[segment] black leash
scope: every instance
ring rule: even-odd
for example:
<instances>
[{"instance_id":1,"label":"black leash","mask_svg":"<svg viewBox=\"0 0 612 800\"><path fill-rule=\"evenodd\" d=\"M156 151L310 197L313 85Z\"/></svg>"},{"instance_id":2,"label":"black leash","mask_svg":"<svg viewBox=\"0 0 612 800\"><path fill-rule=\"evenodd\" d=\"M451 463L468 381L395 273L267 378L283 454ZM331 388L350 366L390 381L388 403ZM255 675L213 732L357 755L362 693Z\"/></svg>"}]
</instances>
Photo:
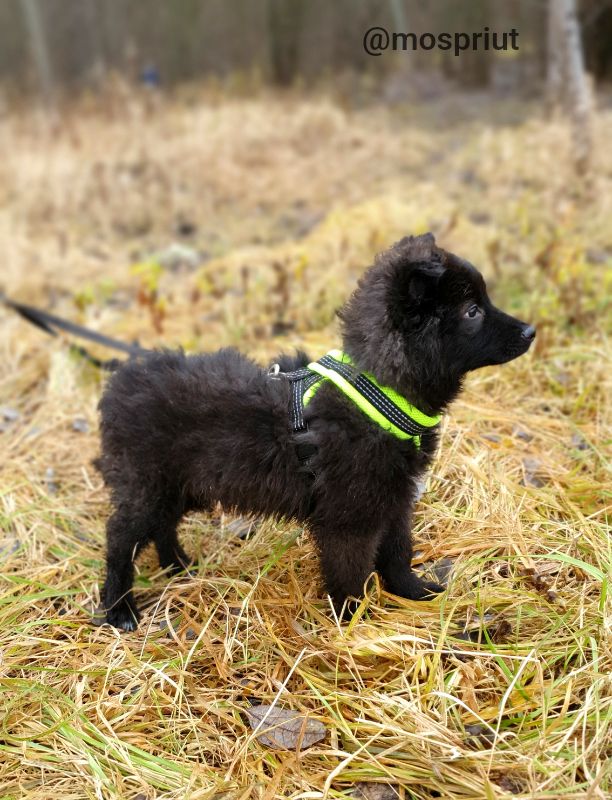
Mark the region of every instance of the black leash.
<instances>
[{"instance_id":1,"label":"black leash","mask_svg":"<svg viewBox=\"0 0 612 800\"><path fill-rule=\"evenodd\" d=\"M133 357L152 352L140 346L137 342L128 343L112 338L40 309L11 300L0 292L0 302L17 312L22 318L52 336L58 336L58 330L66 331L77 337L86 339L109 348L124 352ZM72 350L100 369L112 371L118 368L123 362L119 359L101 360L94 356L84 347L77 345L71 345Z\"/></svg>"},{"instance_id":2,"label":"black leash","mask_svg":"<svg viewBox=\"0 0 612 800\"><path fill-rule=\"evenodd\" d=\"M102 334L37 308L11 300L0 291L0 302L17 312L25 320L52 336L58 337L58 329L107 347L127 353L130 358L153 352L142 347L136 342L127 343ZM294 403L291 410L292 425L296 431L307 431L303 418L303 392L321 377L304 368L289 374L295 385L292 395ZM121 359L101 360L94 356L85 348L79 345L70 344L70 348L99 369L113 372L125 362ZM316 451L317 447L309 443L297 443L296 450L300 463L305 464ZM276 376L278 371L271 373Z\"/></svg>"}]
</instances>

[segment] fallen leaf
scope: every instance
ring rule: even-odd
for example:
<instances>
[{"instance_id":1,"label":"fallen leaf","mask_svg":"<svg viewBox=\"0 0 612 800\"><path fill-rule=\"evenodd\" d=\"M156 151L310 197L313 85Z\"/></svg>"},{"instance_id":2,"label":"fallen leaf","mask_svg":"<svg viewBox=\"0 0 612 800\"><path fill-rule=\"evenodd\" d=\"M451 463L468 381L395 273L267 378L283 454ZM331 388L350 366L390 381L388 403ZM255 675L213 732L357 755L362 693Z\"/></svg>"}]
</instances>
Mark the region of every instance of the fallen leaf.
<instances>
[{"instance_id":1,"label":"fallen leaf","mask_svg":"<svg viewBox=\"0 0 612 800\"><path fill-rule=\"evenodd\" d=\"M523 458L524 476L521 481L521 485L528 486L532 486L536 488L540 488L544 486L545 482L538 474L539 471L542 465L538 458L530 457Z\"/></svg>"},{"instance_id":2,"label":"fallen leaf","mask_svg":"<svg viewBox=\"0 0 612 800\"><path fill-rule=\"evenodd\" d=\"M395 785L370 782L358 782L352 792L352 797L361 800L399 800L399 793Z\"/></svg>"},{"instance_id":3,"label":"fallen leaf","mask_svg":"<svg viewBox=\"0 0 612 800\"><path fill-rule=\"evenodd\" d=\"M494 741L495 737L494 731L481 724L465 725L465 731L468 736L467 741L471 744L479 744L487 746L491 745Z\"/></svg>"},{"instance_id":4,"label":"fallen leaf","mask_svg":"<svg viewBox=\"0 0 612 800\"><path fill-rule=\"evenodd\" d=\"M320 722L309 718L291 710L274 707L270 705L258 705L245 709L251 728L257 731L256 736L260 743L278 750L303 750L324 739L326 735L326 727Z\"/></svg>"},{"instance_id":5,"label":"fallen leaf","mask_svg":"<svg viewBox=\"0 0 612 800\"><path fill-rule=\"evenodd\" d=\"M525 782L521 778L509 774L501 777L498 782L498 786L505 791L514 794L522 794L525 790Z\"/></svg>"},{"instance_id":6,"label":"fallen leaf","mask_svg":"<svg viewBox=\"0 0 612 800\"><path fill-rule=\"evenodd\" d=\"M519 574L526 578L534 587L539 592L544 594L550 603L555 602L557 595L550 587L551 580L551 576L556 575L560 572L562 566L559 562L542 560L538 560L536 567L519 567Z\"/></svg>"}]
</instances>

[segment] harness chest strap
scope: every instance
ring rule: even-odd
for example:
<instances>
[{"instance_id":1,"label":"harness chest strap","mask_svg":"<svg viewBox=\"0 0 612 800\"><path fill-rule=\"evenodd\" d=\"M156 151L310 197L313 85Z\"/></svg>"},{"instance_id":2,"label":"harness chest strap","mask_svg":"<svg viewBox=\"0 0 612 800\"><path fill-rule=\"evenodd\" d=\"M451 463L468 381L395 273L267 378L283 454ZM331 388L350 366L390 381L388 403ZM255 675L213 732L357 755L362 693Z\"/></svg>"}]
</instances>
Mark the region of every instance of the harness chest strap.
<instances>
[{"instance_id":1,"label":"harness chest strap","mask_svg":"<svg viewBox=\"0 0 612 800\"><path fill-rule=\"evenodd\" d=\"M292 424L295 432L307 429L303 417L303 410L324 380L329 380L356 404L358 408L377 424L389 433L402 440L413 440L416 446L420 447L420 437L440 423L441 415L428 416L412 405L403 397L390 387L381 386L371 374L357 372L348 355L338 350L333 350L316 362L312 362L306 367L285 375L292 383Z\"/></svg>"}]
</instances>

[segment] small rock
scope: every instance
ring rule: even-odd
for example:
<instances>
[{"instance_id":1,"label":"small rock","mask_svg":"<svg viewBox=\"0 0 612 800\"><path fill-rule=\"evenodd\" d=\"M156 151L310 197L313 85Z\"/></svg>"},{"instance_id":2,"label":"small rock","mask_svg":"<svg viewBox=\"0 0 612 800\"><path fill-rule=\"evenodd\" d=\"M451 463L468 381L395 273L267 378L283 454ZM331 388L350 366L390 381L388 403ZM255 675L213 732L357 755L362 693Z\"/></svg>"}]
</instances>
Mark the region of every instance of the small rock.
<instances>
[{"instance_id":1,"label":"small rock","mask_svg":"<svg viewBox=\"0 0 612 800\"><path fill-rule=\"evenodd\" d=\"M422 478L415 481L415 502L418 502L425 492L426 490L427 482L426 478Z\"/></svg>"},{"instance_id":2,"label":"small rock","mask_svg":"<svg viewBox=\"0 0 612 800\"><path fill-rule=\"evenodd\" d=\"M491 745L495 739L495 735L493 731L481 724L474 724L472 725L466 725L465 730L468 735L468 742L475 744L476 743L484 745Z\"/></svg>"},{"instance_id":3,"label":"small rock","mask_svg":"<svg viewBox=\"0 0 612 800\"><path fill-rule=\"evenodd\" d=\"M198 634L196 630L191 627L187 627L185 631L185 637L188 641L192 641L196 639ZM179 631L184 621L179 617L171 621L172 628L175 632ZM159 624L159 629L162 631L168 631L169 627L167 622L164 618Z\"/></svg>"},{"instance_id":4,"label":"small rock","mask_svg":"<svg viewBox=\"0 0 612 800\"><path fill-rule=\"evenodd\" d=\"M155 259L164 267L174 272L183 269L190 271L194 270L201 264L201 257L197 250L180 243L173 243L163 250L155 254Z\"/></svg>"},{"instance_id":5,"label":"small rock","mask_svg":"<svg viewBox=\"0 0 612 800\"><path fill-rule=\"evenodd\" d=\"M498 443L501 441L501 437L499 435L495 434L484 434L483 433L482 438L492 442L494 443Z\"/></svg>"},{"instance_id":6,"label":"small rock","mask_svg":"<svg viewBox=\"0 0 612 800\"><path fill-rule=\"evenodd\" d=\"M106 609L101 605L93 610L91 621L93 626L99 627L107 623L106 614Z\"/></svg>"},{"instance_id":7,"label":"small rock","mask_svg":"<svg viewBox=\"0 0 612 800\"><path fill-rule=\"evenodd\" d=\"M89 423L85 418L81 417L76 417L72 423L72 429L77 432L84 433L89 432Z\"/></svg>"},{"instance_id":8,"label":"small rock","mask_svg":"<svg viewBox=\"0 0 612 800\"><path fill-rule=\"evenodd\" d=\"M305 211L298 215L296 222L295 233L298 238L303 237L310 233L315 227L321 223L324 218L324 214L316 211Z\"/></svg>"},{"instance_id":9,"label":"small rock","mask_svg":"<svg viewBox=\"0 0 612 800\"><path fill-rule=\"evenodd\" d=\"M468 168L460 171L457 176L462 183L469 185L473 185L478 186L482 185L481 180L473 169Z\"/></svg>"},{"instance_id":10,"label":"small rock","mask_svg":"<svg viewBox=\"0 0 612 800\"><path fill-rule=\"evenodd\" d=\"M507 578L511 576L510 566L508 562L501 562L495 569L495 570L499 577L503 578Z\"/></svg>"},{"instance_id":11,"label":"small rock","mask_svg":"<svg viewBox=\"0 0 612 800\"><path fill-rule=\"evenodd\" d=\"M21 415L16 409L8 406L0 408L0 416L7 422L13 422L19 419Z\"/></svg>"},{"instance_id":12,"label":"small rock","mask_svg":"<svg viewBox=\"0 0 612 800\"><path fill-rule=\"evenodd\" d=\"M513 429L513 434L515 437L527 442L531 442L533 438L532 434L531 434L515 425Z\"/></svg>"},{"instance_id":13,"label":"small rock","mask_svg":"<svg viewBox=\"0 0 612 800\"><path fill-rule=\"evenodd\" d=\"M226 524L225 528L228 532L242 540L247 539L250 535L256 531L256 528L259 521L258 519L251 519L243 517L238 517Z\"/></svg>"},{"instance_id":14,"label":"small rock","mask_svg":"<svg viewBox=\"0 0 612 800\"><path fill-rule=\"evenodd\" d=\"M435 562L432 566L431 571L435 577L435 578L441 585L446 586L447 584L454 565L453 559L446 557Z\"/></svg>"},{"instance_id":15,"label":"small rock","mask_svg":"<svg viewBox=\"0 0 612 800\"><path fill-rule=\"evenodd\" d=\"M48 493L52 495L57 494L58 490L58 486L55 480L55 470L51 467L47 467L45 474L45 481Z\"/></svg>"},{"instance_id":16,"label":"small rock","mask_svg":"<svg viewBox=\"0 0 612 800\"><path fill-rule=\"evenodd\" d=\"M606 250L593 248L588 248L585 252L585 256L588 263L593 264L604 264L612 261L612 254Z\"/></svg>"},{"instance_id":17,"label":"small rock","mask_svg":"<svg viewBox=\"0 0 612 800\"><path fill-rule=\"evenodd\" d=\"M21 544L20 540L15 537L11 539L6 539L0 542L0 563L6 560L20 548Z\"/></svg>"},{"instance_id":18,"label":"small rock","mask_svg":"<svg viewBox=\"0 0 612 800\"><path fill-rule=\"evenodd\" d=\"M571 443L574 448L583 451L590 449L590 444L583 438L581 434L576 433L571 436Z\"/></svg>"}]
</instances>

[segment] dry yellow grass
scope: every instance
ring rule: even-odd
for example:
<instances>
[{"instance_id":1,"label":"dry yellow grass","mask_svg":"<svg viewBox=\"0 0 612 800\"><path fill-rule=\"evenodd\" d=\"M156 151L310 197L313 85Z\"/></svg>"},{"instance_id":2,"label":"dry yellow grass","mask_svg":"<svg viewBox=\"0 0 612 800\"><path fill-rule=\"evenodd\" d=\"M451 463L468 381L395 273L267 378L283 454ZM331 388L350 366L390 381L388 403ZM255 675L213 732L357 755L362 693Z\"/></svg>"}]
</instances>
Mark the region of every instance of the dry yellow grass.
<instances>
[{"instance_id":1,"label":"dry yellow grass","mask_svg":"<svg viewBox=\"0 0 612 800\"><path fill-rule=\"evenodd\" d=\"M571 188L565 127L530 116L503 125L497 109L483 106L462 119L459 98L428 109L346 111L329 100L266 96L226 101L202 91L185 102L162 102L151 108L134 96L109 98L105 114L85 105L66 114L63 128L52 130L32 113L15 114L2 121L0 236L4 246L0 285L9 294L117 335L204 349L233 342L262 360L289 346L306 346L315 355L338 343L331 314L374 253L405 233L433 229L442 244L483 265L497 300L540 325L536 352L505 367L470 376L466 392L445 421L442 448L418 508L416 537L424 569L445 557L454 561L448 591L433 603L396 602L382 592L375 579L351 624L337 626L320 588L313 545L296 526L259 522L247 540L238 539L225 516L195 516L184 523L183 538L200 559L197 577L167 580L150 554L138 562L137 593L145 615L138 631L128 635L90 624L102 568L107 497L91 461L97 451L96 408L101 376L62 347L3 310L0 314L0 444L0 798L300 798L349 797L359 783L393 784L405 798L603 798L609 796L612 702L610 616L610 291L612 188L611 113L599 116L596 176L591 188ZM302 752L275 751L257 741L244 712L251 702L296 710L324 723L327 739ZM200 252L185 264L167 251L176 225L190 220L199 228L186 243ZM166 312L161 333L152 323Z\"/></svg>"}]
</instances>

